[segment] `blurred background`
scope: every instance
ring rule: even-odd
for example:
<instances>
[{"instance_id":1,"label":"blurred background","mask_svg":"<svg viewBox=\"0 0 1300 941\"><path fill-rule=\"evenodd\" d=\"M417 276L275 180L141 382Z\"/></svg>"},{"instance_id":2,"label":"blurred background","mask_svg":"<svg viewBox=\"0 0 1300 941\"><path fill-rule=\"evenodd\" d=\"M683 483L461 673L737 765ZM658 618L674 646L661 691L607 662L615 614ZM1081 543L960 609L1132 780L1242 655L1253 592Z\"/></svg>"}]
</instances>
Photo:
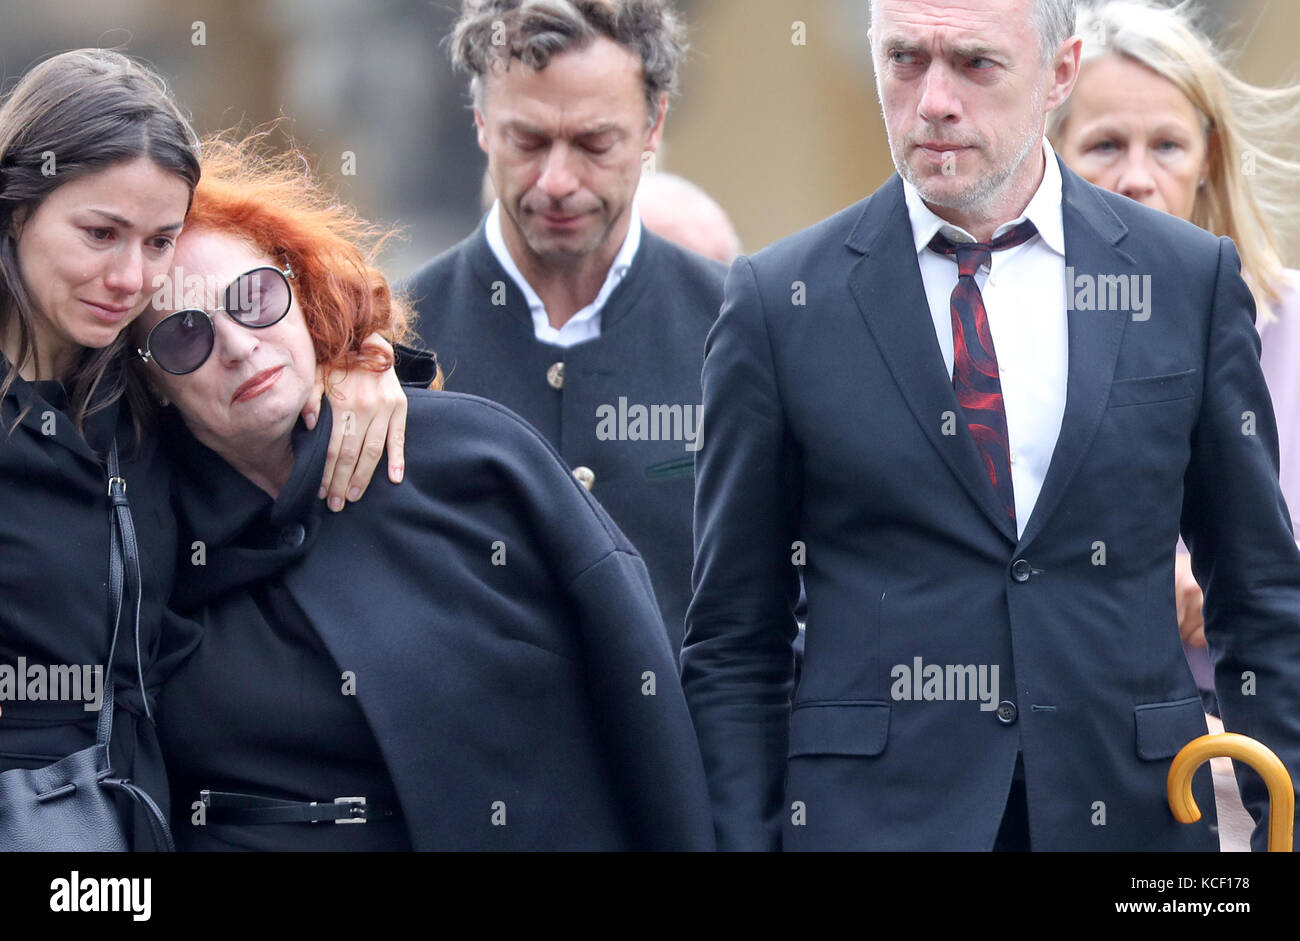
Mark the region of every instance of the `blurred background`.
<instances>
[{"instance_id":1,"label":"blurred background","mask_svg":"<svg viewBox=\"0 0 1300 941\"><path fill-rule=\"evenodd\" d=\"M8 90L30 66L53 53L84 46L118 48L150 62L165 75L200 134L287 116L286 128L342 196L373 220L402 225L407 235L384 258L389 276L401 277L468 234L480 217L481 180L487 162L475 143L465 81L452 73L443 40L459 6L456 0L58 0L0 0L0 89ZM673 104L657 168L689 177L710 192L733 217L746 250L751 252L870 194L892 171L867 48L865 0L675 0L690 29L692 49L682 77L682 96ZM1206 28L1229 50L1239 75L1256 84L1281 84L1299 77L1300 0L1198 0ZM794 44L800 23L807 43Z\"/></svg>"}]
</instances>

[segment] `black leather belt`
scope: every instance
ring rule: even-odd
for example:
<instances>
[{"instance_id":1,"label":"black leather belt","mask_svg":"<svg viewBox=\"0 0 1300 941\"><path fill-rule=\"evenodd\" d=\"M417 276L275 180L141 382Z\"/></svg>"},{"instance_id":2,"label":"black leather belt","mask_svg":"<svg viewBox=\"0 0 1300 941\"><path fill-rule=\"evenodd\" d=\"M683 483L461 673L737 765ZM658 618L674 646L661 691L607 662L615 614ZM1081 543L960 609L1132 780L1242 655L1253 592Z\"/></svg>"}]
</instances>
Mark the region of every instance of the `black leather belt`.
<instances>
[{"instance_id":1,"label":"black leather belt","mask_svg":"<svg viewBox=\"0 0 1300 941\"><path fill-rule=\"evenodd\" d=\"M365 797L341 797L328 801L299 802L240 793L203 790L199 794L204 810L206 823L248 825L291 823L325 823L346 824L390 821L400 817L399 811L369 806Z\"/></svg>"}]
</instances>

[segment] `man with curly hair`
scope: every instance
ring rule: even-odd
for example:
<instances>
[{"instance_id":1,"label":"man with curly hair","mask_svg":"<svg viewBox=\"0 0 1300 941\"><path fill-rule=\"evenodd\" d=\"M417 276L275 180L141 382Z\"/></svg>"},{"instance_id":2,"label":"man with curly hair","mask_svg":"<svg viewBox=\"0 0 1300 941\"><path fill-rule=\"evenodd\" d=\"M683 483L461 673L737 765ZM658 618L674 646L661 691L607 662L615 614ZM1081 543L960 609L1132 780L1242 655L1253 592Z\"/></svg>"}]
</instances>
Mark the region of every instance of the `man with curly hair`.
<instances>
[{"instance_id":1,"label":"man with curly hair","mask_svg":"<svg viewBox=\"0 0 1300 941\"><path fill-rule=\"evenodd\" d=\"M644 166L657 153L686 45L684 27L667 0L465 0L449 41L455 67L469 75L475 123L498 199L473 235L417 271L408 286L419 313L418 332L441 359L449 388L493 398L517 412L545 435L645 557L674 651L680 648L691 575L694 454L701 429L701 372L705 339L720 307L725 269L643 229L634 199Z\"/></svg>"}]
</instances>

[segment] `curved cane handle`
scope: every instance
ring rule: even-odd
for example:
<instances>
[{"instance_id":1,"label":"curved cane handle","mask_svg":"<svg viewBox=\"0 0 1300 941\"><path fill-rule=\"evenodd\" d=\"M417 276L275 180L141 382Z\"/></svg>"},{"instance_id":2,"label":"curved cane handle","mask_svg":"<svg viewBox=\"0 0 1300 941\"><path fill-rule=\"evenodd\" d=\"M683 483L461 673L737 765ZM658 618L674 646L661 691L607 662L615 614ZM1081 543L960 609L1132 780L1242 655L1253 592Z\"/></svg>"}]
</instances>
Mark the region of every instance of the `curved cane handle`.
<instances>
[{"instance_id":1,"label":"curved cane handle","mask_svg":"<svg viewBox=\"0 0 1300 941\"><path fill-rule=\"evenodd\" d=\"M1295 797L1291 778L1285 766L1272 750L1253 738L1234 733L1204 734L1185 745L1173 759L1167 779L1167 796L1172 813L1179 822L1191 823L1200 819L1201 813L1193 797L1191 786L1195 771L1212 757L1227 757L1244 762L1260 774L1266 784L1270 799L1268 852L1292 852Z\"/></svg>"}]
</instances>

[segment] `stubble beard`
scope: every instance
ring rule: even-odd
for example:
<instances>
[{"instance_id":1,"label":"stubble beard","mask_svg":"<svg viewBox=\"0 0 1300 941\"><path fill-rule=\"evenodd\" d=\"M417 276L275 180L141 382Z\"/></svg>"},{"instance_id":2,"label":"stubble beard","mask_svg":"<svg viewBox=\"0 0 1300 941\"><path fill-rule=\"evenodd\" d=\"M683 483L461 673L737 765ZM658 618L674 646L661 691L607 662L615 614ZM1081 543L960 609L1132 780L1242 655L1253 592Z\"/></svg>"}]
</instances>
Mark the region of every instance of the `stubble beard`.
<instances>
[{"instance_id":1,"label":"stubble beard","mask_svg":"<svg viewBox=\"0 0 1300 941\"><path fill-rule=\"evenodd\" d=\"M989 167L978 177L961 190L955 191L933 186L934 174L922 176L914 171L907 160L907 156L889 132L889 123L885 122L892 156L896 168L902 178L912 184L928 205L964 212L995 204L1018 181L1018 172L1034 149L1041 144L1042 133L1033 115L1039 114L1044 96L1035 91L1031 115L1017 131L1021 139L1015 157L1004 165ZM982 152L984 148L976 145L975 149Z\"/></svg>"}]
</instances>

